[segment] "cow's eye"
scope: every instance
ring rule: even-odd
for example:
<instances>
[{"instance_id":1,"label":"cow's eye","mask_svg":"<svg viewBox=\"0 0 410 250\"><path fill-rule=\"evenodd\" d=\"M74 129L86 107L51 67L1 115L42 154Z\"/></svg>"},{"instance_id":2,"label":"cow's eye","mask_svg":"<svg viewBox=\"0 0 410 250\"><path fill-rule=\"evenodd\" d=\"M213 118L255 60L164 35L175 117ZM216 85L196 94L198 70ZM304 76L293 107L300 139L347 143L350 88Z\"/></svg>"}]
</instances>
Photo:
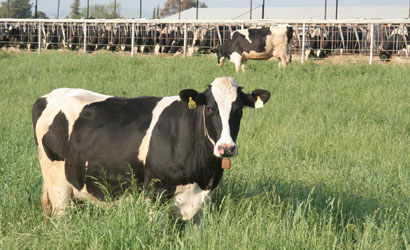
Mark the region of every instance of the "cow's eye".
<instances>
[{"instance_id":1,"label":"cow's eye","mask_svg":"<svg viewBox=\"0 0 410 250\"><path fill-rule=\"evenodd\" d=\"M214 109L210 107L207 107L208 113L212 114L215 113Z\"/></svg>"}]
</instances>

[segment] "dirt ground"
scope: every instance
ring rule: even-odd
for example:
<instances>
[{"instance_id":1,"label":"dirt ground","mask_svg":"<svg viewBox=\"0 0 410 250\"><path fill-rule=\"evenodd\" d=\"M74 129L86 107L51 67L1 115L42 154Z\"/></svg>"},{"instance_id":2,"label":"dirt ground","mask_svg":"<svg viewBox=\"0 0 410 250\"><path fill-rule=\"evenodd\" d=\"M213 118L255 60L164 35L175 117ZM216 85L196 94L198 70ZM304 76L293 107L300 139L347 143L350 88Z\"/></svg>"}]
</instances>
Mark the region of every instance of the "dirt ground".
<instances>
[{"instance_id":1,"label":"dirt ground","mask_svg":"<svg viewBox=\"0 0 410 250\"><path fill-rule=\"evenodd\" d=\"M366 63L368 64L370 60L370 56L358 55L333 55L335 56L330 56L324 59L314 60L313 58L309 58L309 60L311 60L315 62L320 64L325 63L329 63L341 65L352 64L361 64ZM410 57L400 56L393 56L391 62L381 61L378 55L375 56L373 56L373 64L390 65L410 65ZM301 60L301 55L292 55L292 61L300 62Z\"/></svg>"}]
</instances>

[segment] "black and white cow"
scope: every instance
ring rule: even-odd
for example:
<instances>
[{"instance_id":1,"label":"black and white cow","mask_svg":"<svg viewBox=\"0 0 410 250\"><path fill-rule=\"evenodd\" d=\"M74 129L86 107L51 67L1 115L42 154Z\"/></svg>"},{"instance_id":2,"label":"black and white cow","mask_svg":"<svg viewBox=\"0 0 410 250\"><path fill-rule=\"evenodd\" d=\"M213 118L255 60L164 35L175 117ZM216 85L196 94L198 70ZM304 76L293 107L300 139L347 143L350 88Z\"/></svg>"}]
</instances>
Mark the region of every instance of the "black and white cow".
<instances>
[{"instance_id":1,"label":"black and white cow","mask_svg":"<svg viewBox=\"0 0 410 250\"><path fill-rule=\"evenodd\" d=\"M143 32L142 37L142 45L140 48L141 52L146 53L158 51L161 32L160 33L160 28L156 26L152 26L152 27L147 28L145 32Z\"/></svg>"},{"instance_id":2,"label":"black and white cow","mask_svg":"<svg viewBox=\"0 0 410 250\"><path fill-rule=\"evenodd\" d=\"M340 54L347 53L360 53L360 49L362 45L366 42L363 35L364 29L360 28L344 27L340 27L331 26L333 27L323 28L316 28L311 32L307 34L307 39L305 55L306 61L310 57L317 59L323 59L327 57L335 52L339 52Z\"/></svg>"},{"instance_id":3,"label":"black and white cow","mask_svg":"<svg viewBox=\"0 0 410 250\"><path fill-rule=\"evenodd\" d=\"M225 59L229 60L235 64L236 73L242 68L243 73L245 70L247 60L251 59L255 60L268 59L272 57L280 59L279 67L285 67L291 60L290 49L293 33L293 29L289 26L282 25L278 26L273 26L269 28L236 30L232 34L231 39L227 41L216 49L219 66L222 66Z\"/></svg>"},{"instance_id":4,"label":"black and white cow","mask_svg":"<svg viewBox=\"0 0 410 250\"><path fill-rule=\"evenodd\" d=\"M43 178L42 206L46 217L51 214L62 215L71 197L98 201L104 198L100 183L109 183L114 196L120 195L125 188L129 187L131 178L137 181L140 186L162 195L164 201L172 199L176 216L183 220L191 219L197 214L206 196L218 185L223 173L222 162L237 155L238 149L235 142L238 135L243 107L260 107L269 100L270 92L257 89L246 95L232 77L222 77L215 79L205 91L200 93L192 89L182 90L178 96L125 98L108 96L81 89L57 89L38 99L34 105L32 114L35 139L37 145Z\"/></svg>"},{"instance_id":5,"label":"black and white cow","mask_svg":"<svg viewBox=\"0 0 410 250\"><path fill-rule=\"evenodd\" d=\"M380 47L380 55L379 53L380 60L385 61L390 61L392 57L393 54L403 51L407 57L410 51L410 37L408 32L406 28L403 29L394 29L390 36L385 39Z\"/></svg>"}]
</instances>

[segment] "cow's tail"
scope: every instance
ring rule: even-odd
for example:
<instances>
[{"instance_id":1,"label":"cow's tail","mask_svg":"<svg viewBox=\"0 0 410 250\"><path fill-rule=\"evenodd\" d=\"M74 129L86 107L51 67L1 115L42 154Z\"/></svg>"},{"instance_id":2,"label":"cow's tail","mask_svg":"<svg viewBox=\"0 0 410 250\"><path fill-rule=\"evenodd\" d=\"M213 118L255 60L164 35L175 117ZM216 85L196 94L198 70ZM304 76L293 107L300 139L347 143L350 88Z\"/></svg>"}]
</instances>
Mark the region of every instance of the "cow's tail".
<instances>
[{"instance_id":1,"label":"cow's tail","mask_svg":"<svg viewBox=\"0 0 410 250\"><path fill-rule=\"evenodd\" d=\"M43 209L44 217L45 215L44 221L46 225L48 222L48 220L51 214L51 205L48 193L46 189L45 184L43 184L43 188L42 192L41 201Z\"/></svg>"},{"instance_id":2,"label":"cow's tail","mask_svg":"<svg viewBox=\"0 0 410 250\"><path fill-rule=\"evenodd\" d=\"M287 43L289 44L291 41L293 37L293 30L292 26L287 26L286 37L287 35Z\"/></svg>"}]
</instances>

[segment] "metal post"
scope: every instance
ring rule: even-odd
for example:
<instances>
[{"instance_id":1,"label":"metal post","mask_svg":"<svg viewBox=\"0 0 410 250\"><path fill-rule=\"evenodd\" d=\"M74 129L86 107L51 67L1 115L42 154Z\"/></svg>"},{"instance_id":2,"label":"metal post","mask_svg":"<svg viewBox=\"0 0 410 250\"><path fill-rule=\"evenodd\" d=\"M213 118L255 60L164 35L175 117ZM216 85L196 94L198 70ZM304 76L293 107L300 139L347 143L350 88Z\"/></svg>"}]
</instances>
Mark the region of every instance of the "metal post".
<instances>
[{"instance_id":1,"label":"metal post","mask_svg":"<svg viewBox=\"0 0 410 250\"><path fill-rule=\"evenodd\" d=\"M89 19L89 0L87 0L87 19Z\"/></svg>"},{"instance_id":2,"label":"metal post","mask_svg":"<svg viewBox=\"0 0 410 250\"><path fill-rule=\"evenodd\" d=\"M219 40L219 41L222 46L222 39L220 33L219 26L216 26L217 33Z\"/></svg>"},{"instance_id":3,"label":"metal post","mask_svg":"<svg viewBox=\"0 0 410 250\"><path fill-rule=\"evenodd\" d=\"M252 20L252 0L250 0L250 20Z\"/></svg>"},{"instance_id":4,"label":"metal post","mask_svg":"<svg viewBox=\"0 0 410 250\"><path fill-rule=\"evenodd\" d=\"M135 56L134 55L134 48L135 32L135 24L133 21L132 26L132 32L131 36L132 36L131 40L132 38L131 43L131 57Z\"/></svg>"},{"instance_id":5,"label":"metal post","mask_svg":"<svg viewBox=\"0 0 410 250\"><path fill-rule=\"evenodd\" d=\"M83 40L84 48L84 54L86 54L86 47L87 43L86 42L87 38L86 33L87 35L87 26L85 21L84 24L84 29L83 27L84 33L84 42Z\"/></svg>"},{"instance_id":6,"label":"metal post","mask_svg":"<svg viewBox=\"0 0 410 250\"><path fill-rule=\"evenodd\" d=\"M140 20L142 17L142 0L140 0ZM158 17L157 16L157 18L158 18Z\"/></svg>"},{"instance_id":7,"label":"metal post","mask_svg":"<svg viewBox=\"0 0 410 250\"><path fill-rule=\"evenodd\" d=\"M60 0L58 0L57 14L56 19L59 19L59 14L60 4Z\"/></svg>"},{"instance_id":8,"label":"metal post","mask_svg":"<svg viewBox=\"0 0 410 250\"><path fill-rule=\"evenodd\" d=\"M262 19L264 19L265 5L265 0L263 0L262 9Z\"/></svg>"},{"instance_id":9,"label":"metal post","mask_svg":"<svg viewBox=\"0 0 410 250\"><path fill-rule=\"evenodd\" d=\"M116 0L114 0L114 18L117 18L116 13Z\"/></svg>"},{"instance_id":10,"label":"metal post","mask_svg":"<svg viewBox=\"0 0 410 250\"><path fill-rule=\"evenodd\" d=\"M187 55L187 31L188 33L187 28L187 23L185 23L184 26L184 47L183 49L184 57L188 56Z\"/></svg>"},{"instance_id":11,"label":"metal post","mask_svg":"<svg viewBox=\"0 0 410 250\"><path fill-rule=\"evenodd\" d=\"M199 4L199 0L197 0L196 3L196 20L198 20L198 12Z\"/></svg>"},{"instance_id":12,"label":"metal post","mask_svg":"<svg viewBox=\"0 0 410 250\"><path fill-rule=\"evenodd\" d=\"M338 0L336 0L336 11L335 18L337 21L338 17Z\"/></svg>"},{"instance_id":13,"label":"metal post","mask_svg":"<svg viewBox=\"0 0 410 250\"><path fill-rule=\"evenodd\" d=\"M325 0L324 16L324 20L328 19L327 18L327 0Z\"/></svg>"},{"instance_id":14,"label":"metal post","mask_svg":"<svg viewBox=\"0 0 410 250\"><path fill-rule=\"evenodd\" d=\"M38 0L36 0L35 7L35 18L38 18L38 13L37 9L38 5Z\"/></svg>"},{"instance_id":15,"label":"metal post","mask_svg":"<svg viewBox=\"0 0 410 250\"><path fill-rule=\"evenodd\" d=\"M7 3L7 18L9 18L10 17L9 12L10 12L9 9L10 4L10 0L8 0Z\"/></svg>"},{"instance_id":16,"label":"metal post","mask_svg":"<svg viewBox=\"0 0 410 250\"><path fill-rule=\"evenodd\" d=\"M306 25L307 24L303 23L302 38L302 49L301 62L303 65L305 58L305 37L306 29Z\"/></svg>"},{"instance_id":17,"label":"metal post","mask_svg":"<svg viewBox=\"0 0 410 250\"><path fill-rule=\"evenodd\" d=\"M370 53L369 64L372 64L373 60L373 56L374 42L374 25L372 22L370 30L371 33L370 36Z\"/></svg>"},{"instance_id":18,"label":"metal post","mask_svg":"<svg viewBox=\"0 0 410 250\"><path fill-rule=\"evenodd\" d=\"M181 16L181 0L179 0L178 9L178 20L180 20Z\"/></svg>"},{"instance_id":19,"label":"metal post","mask_svg":"<svg viewBox=\"0 0 410 250\"><path fill-rule=\"evenodd\" d=\"M41 52L41 26L42 26L41 22L39 22L38 27L38 54L42 53Z\"/></svg>"}]
</instances>

